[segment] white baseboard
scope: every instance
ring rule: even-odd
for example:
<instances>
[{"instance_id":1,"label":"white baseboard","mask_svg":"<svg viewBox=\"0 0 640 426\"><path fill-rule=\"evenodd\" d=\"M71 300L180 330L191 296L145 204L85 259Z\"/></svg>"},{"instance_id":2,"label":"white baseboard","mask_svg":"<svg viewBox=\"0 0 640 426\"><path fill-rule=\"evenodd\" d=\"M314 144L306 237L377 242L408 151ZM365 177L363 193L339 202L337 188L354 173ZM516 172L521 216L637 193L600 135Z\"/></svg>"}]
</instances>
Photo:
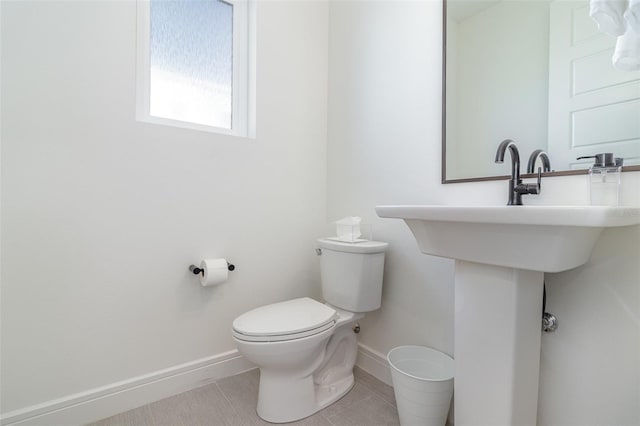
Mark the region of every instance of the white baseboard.
<instances>
[{"instance_id":1,"label":"white baseboard","mask_svg":"<svg viewBox=\"0 0 640 426\"><path fill-rule=\"evenodd\" d=\"M256 367L235 350L204 358L83 392L2 414L0 418L0 424L4 426L17 425L23 426L40 425L81 425L101 419L211 383L219 379L247 371Z\"/></svg>"},{"instance_id":2,"label":"white baseboard","mask_svg":"<svg viewBox=\"0 0 640 426\"><path fill-rule=\"evenodd\" d=\"M193 389L209 384L222 378L242 373L256 367L235 350L233 350L118 382L10 412L0 415L0 426L31 426L47 424L82 425L104 418ZM385 356L365 345L358 343L358 354L356 364L365 371L387 384L391 385L391 373Z\"/></svg>"},{"instance_id":3,"label":"white baseboard","mask_svg":"<svg viewBox=\"0 0 640 426\"><path fill-rule=\"evenodd\" d=\"M389 365L386 356L365 345L358 343L358 352L356 364L360 368L388 385L392 386L391 373Z\"/></svg>"}]
</instances>

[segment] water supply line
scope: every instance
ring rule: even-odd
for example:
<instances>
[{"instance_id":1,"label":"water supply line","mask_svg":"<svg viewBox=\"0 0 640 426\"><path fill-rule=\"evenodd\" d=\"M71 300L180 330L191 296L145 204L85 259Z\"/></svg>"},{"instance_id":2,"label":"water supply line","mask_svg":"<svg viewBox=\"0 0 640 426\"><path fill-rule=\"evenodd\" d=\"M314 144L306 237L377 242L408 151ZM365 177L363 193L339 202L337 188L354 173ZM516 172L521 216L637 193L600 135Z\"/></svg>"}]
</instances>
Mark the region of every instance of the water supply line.
<instances>
[{"instance_id":1,"label":"water supply line","mask_svg":"<svg viewBox=\"0 0 640 426\"><path fill-rule=\"evenodd\" d=\"M546 312L546 285L547 284L543 283L543 295L542 318L542 331L547 332L553 332L557 329L558 325L558 320L553 314Z\"/></svg>"}]
</instances>

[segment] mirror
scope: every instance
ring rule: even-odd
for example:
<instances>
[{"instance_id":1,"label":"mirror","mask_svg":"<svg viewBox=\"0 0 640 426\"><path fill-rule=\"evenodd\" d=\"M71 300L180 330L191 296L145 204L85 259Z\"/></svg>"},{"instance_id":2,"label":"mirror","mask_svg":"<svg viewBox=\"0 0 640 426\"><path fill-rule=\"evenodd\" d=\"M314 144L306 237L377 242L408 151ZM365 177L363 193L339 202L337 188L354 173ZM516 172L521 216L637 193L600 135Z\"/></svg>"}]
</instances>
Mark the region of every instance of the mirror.
<instances>
[{"instance_id":1,"label":"mirror","mask_svg":"<svg viewBox=\"0 0 640 426\"><path fill-rule=\"evenodd\" d=\"M640 169L640 71L620 71L613 67L612 60L616 38L600 32L589 16L589 0L443 0L443 61L443 183L506 178L510 171L509 165L493 163L497 146L504 139L514 140L520 152L521 170L525 174L530 152L541 148L549 154L552 172L546 175L584 174L593 160L576 160L577 157L609 152L624 159L624 171Z\"/></svg>"}]
</instances>

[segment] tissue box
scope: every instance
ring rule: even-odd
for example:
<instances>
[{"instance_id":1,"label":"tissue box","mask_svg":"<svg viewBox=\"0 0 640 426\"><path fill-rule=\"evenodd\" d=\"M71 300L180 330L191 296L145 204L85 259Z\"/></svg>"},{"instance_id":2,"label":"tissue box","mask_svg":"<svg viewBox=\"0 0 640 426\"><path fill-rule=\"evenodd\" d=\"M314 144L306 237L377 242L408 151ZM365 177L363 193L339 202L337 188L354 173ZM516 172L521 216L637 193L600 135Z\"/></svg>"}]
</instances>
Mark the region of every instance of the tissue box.
<instances>
[{"instance_id":1,"label":"tissue box","mask_svg":"<svg viewBox=\"0 0 640 426\"><path fill-rule=\"evenodd\" d=\"M337 221L336 222L336 229L337 239L341 241L350 242L355 242L359 239L362 234L360 229L361 217L346 217Z\"/></svg>"}]
</instances>

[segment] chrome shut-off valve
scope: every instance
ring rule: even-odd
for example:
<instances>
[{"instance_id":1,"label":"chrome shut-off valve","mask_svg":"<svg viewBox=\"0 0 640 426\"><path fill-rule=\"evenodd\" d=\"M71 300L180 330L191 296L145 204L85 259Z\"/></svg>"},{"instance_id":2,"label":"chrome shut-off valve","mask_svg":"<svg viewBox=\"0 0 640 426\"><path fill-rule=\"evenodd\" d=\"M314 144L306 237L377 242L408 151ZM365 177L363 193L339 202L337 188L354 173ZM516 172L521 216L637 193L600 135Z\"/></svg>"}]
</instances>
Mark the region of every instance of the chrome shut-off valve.
<instances>
[{"instance_id":1,"label":"chrome shut-off valve","mask_svg":"<svg viewBox=\"0 0 640 426\"><path fill-rule=\"evenodd\" d=\"M543 314L542 323L542 331L547 332L553 332L557 329L558 325L558 321L556 317L552 314L546 312Z\"/></svg>"}]
</instances>

